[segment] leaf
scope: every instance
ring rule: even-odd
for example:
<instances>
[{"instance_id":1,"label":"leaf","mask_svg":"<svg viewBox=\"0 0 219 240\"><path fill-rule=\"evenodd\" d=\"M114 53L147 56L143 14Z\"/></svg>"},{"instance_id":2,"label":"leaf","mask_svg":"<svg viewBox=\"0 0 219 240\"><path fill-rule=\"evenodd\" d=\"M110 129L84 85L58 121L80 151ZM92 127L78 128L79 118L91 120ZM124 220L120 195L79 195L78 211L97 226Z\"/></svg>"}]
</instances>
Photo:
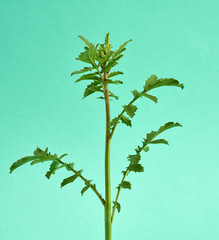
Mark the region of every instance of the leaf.
<instances>
[{"instance_id":1,"label":"leaf","mask_svg":"<svg viewBox=\"0 0 219 240\"><path fill-rule=\"evenodd\" d=\"M84 192L88 190L90 186L88 185L87 185L81 190L81 194L83 197Z\"/></svg>"},{"instance_id":2,"label":"leaf","mask_svg":"<svg viewBox=\"0 0 219 240\"><path fill-rule=\"evenodd\" d=\"M107 79L107 83L110 84L123 84L123 82L119 80L115 80Z\"/></svg>"},{"instance_id":3,"label":"leaf","mask_svg":"<svg viewBox=\"0 0 219 240\"><path fill-rule=\"evenodd\" d=\"M87 39L82 36L79 35L78 37L89 47L93 46L92 45L92 43L90 43Z\"/></svg>"},{"instance_id":4,"label":"leaf","mask_svg":"<svg viewBox=\"0 0 219 240\"><path fill-rule=\"evenodd\" d=\"M97 73L92 73L90 74L82 75L80 78L75 81L75 83L76 83L83 80L96 80L100 81L100 79L97 75Z\"/></svg>"},{"instance_id":5,"label":"leaf","mask_svg":"<svg viewBox=\"0 0 219 240\"><path fill-rule=\"evenodd\" d=\"M112 97L116 99L117 101L119 98L119 97L115 95L110 91L109 92L109 97Z\"/></svg>"},{"instance_id":6,"label":"leaf","mask_svg":"<svg viewBox=\"0 0 219 240\"><path fill-rule=\"evenodd\" d=\"M73 75L82 73L93 70L95 68L91 67L85 67L81 70L75 71L71 73L71 76L73 76Z\"/></svg>"},{"instance_id":7,"label":"leaf","mask_svg":"<svg viewBox=\"0 0 219 240\"><path fill-rule=\"evenodd\" d=\"M139 172L144 172L144 167L140 164L130 164L127 169L130 171Z\"/></svg>"},{"instance_id":8,"label":"leaf","mask_svg":"<svg viewBox=\"0 0 219 240\"><path fill-rule=\"evenodd\" d=\"M24 157L20 159L13 163L11 167L10 168L10 173L11 173L17 168L25 164L34 160L36 160L40 158L39 156L26 156L28 157Z\"/></svg>"},{"instance_id":9,"label":"leaf","mask_svg":"<svg viewBox=\"0 0 219 240\"><path fill-rule=\"evenodd\" d=\"M115 51L112 57L114 58L120 54L121 52L125 50L125 46L126 46L128 42L133 41L131 39L127 41L120 46L118 50Z\"/></svg>"},{"instance_id":10,"label":"leaf","mask_svg":"<svg viewBox=\"0 0 219 240\"><path fill-rule=\"evenodd\" d=\"M48 155L47 151L48 153L48 148L46 148L43 152L43 150L37 147L38 148L34 151L34 155L37 156L47 156Z\"/></svg>"},{"instance_id":11,"label":"leaf","mask_svg":"<svg viewBox=\"0 0 219 240\"><path fill-rule=\"evenodd\" d=\"M129 118L123 115L122 115L120 119L121 119L122 123L126 124L126 125L131 127L132 126L131 121Z\"/></svg>"},{"instance_id":12,"label":"leaf","mask_svg":"<svg viewBox=\"0 0 219 240\"><path fill-rule=\"evenodd\" d=\"M64 186L75 181L79 175L78 174L74 174L74 175L64 179L61 184L61 187L65 187ZM82 172L82 170L78 171L79 173L80 175Z\"/></svg>"},{"instance_id":13,"label":"leaf","mask_svg":"<svg viewBox=\"0 0 219 240\"><path fill-rule=\"evenodd\" d=\"M155 102L156 104L158 101L157 97L151 95L146 93L142 93L142 96L146 97L151 100Z\"/></svg>"},{"instance_id":14,"label":"leaf","mask_svg":"<svg viewBox=\"0 0 219 240\"><path fill-rule=\"evenodd\" d=\"M123 181L119 186L126 189L130 189L131 191L131 183L127 181Z\"/></svg>"},{"instance_id":15,"label":"leaf","mask_svg":"<svg viewBox=\"0 0 219 240\"><path fill-rule=\"evenodd\" d=\"M57 167L61 164L59 162L55 161L53 161L50 166L50 168L48 172L47 172L45 176L49 179L50 179L51 175L55 173L55 170L57 170Z\"/></svg>"},{"instance_id":16,"label":"leaf","mask_svg":"<svg viewBox=\"0 0 219 240\"><path fill-rule=\"evenodd\" d=\"M137 107L135 105L131 104L129 105L124 105L123 107L126 113L132 118L134 117L132 116L134 116L137 109Z\"/></svg>"},{"instance_id":17,"label":"leaf","mask_svg":"<svg viewBox=\"0 0 219 240\"><path fill-rule=\"evenodd\" d=\"M175 86L179 87L183 89L184 88L183 84L180 84L176 79L172 78L163 78L157 79L159 78L155 75L151 75L146 81L144 88L145 92L149 91L150 90L158 87L167 86Z\"/></svg>"},{"instance_id":18,"label":"leaf","mask_svg":"<svg viewBox=\"0 0 219 240\"><path fill-rule=\"evenodd\" d=\"M136 164L140 161L141 157L140 154L136 154L134 155L130 155L129 154L128 159L131 163Z\"/></svg>"},{"instance_id":19,"label":"leaf","mask_svg":"<svg viewBox=\"0 0 219 240\"><path fill-rule=\"evenodd\" d=\"M75 59L78 60L88 63L92 64L93 68L94 67L96 66L95 62L95 58L97 53L97 49L92 43L91 46L83 52L81 53L80 54L78 58Z\"/></svg>"},{"instance_id":20,"label":"leaf","mask_svg":"<svg viewBox=\"0 0 219 240\"><path fill-rule=\"evenodd\" d=\"M52 155L48 154L50 155L39 157L41 158L32 161L31 164L32 165L39 164L37 163L42 163L46 161L56 161L57 160L57 156L56 155Z\"/></svg>"},{"instance_id":21,"label":"leaf","mask_svg":"<svg viewBox=\"0 0 219 240\"><path fill-rule=\"evenodd\" d=\"M63 154L58 158L61 159L69 154L66 153L64 154Z\"/></svg>"},{"instance_id":22,"label":"leaf","mask_svg":"<svg viewBox=\"0 0 219 240\"><path fill-rule=\"evenodd\" d=\"M147 138L146 141L147 143L151 143L152 140L157 136L163 132L171 128L179 126L182 127L182 125L176 122L177 123L171 122L169 122L165 124L158 129L158 131L152 131L151 133L147 134Z\"/></svg>"},{"instance_id":23,"label":"leaf","mask_svg":"<svg viewBox=\"0 0 219 240\"><path fill-rule=\"evenodd\" d=\"M107 33L105 39L105 44L106 46L109 45L109 33Z\"/></svg>"},{"instance_id":24,"label":"leaf","mask_svg":"<svg viewBox=\"0 0 219 240\"><path fill-rule=\"evenodd\" d=\"M109 62L106 66L107 67L104 67L101 71L101 73L107 72L108 71L116 65L119 64L115 61L117 60L113 60Z\"/></svg>"},{"instance_id":25,"label":"leaf","mask_svg":"<svg viewBox=\"0 0 219 240\"><path fill-rule=\"evenodd\" d=\"M113 201L113 203L119 213L121 210L121 204L120 206L119 202L117 202Z\"/></svg>"},{"instance_id":26,"label":"leaf","mask_svg":"<svg viewBox=\"0 0 219 240\"><path fill-rule=\"evenodd\" d=\"M88 96L96 92L103 92L102 87L103 86L99 85L99 82L92 82L91 84L87 85L87 86L84 92L83 99Z\"/></svg>"},{"instance_id":27,"label":"leaf","mask_svg":"<svg viewBox=\"0 0 219 240\"><path fill-rule=\"evenodd\" d=\"M115 77L113 76L119 75L124 73L119 71L115 71L110 73L109 72L108 78Z\"/></svg>"},{"instance_id":28,"label":"leaf","mask_svg":"<svg viewBox=\"0 0 219 240\"><path fill-rule=\"evenodd\" d=\"M72 171L69 167L73 168L74 167L74 163L68 163L67 165L66 163L66 168L68 171Z\"/></svg>"},{"instance_id":29,"label":"leaf","mask_svg":"<svg viewBox=\"0 0 219 240\"><path fill-rule=\"evenodd\" d=\"M108 52L102 59L101 57L101 60L99 62L98 66L100 66L106 61L110 58L113 53L113 51Z\"/></svg>"},{"instance_id":30,"label":"leaf","mask_svg":"<svg viewBox=\"0 0 219 240\"><path fill-rule=\"evenodd\" d=\"M134 97L134 99L138 99L137 98L141 97L142 94L136 90L132 90L134 91L131 91Z\"/></svg>"},{"instance_id":31,"label":"leaf","mask_svg":"<svg viewBox=\"0 0 219 240\"><path fill-rule=\"evenodd\" d=\"M116 121L117 123L118 117L115 117L115 118L111 120L110 125L111 126L115 125Z\"/></svg>"},{"instance_id":32,"label":"leaf","mask_svg":"<svg viewBox=\"0 0 219 240\"><path fill-rule=\"evenodd\" d=\"M154 144L158 144L162 143L163 144L167 144L168 146L168 141L167 141L164 139L157 139L159 140L155 140L149 143Z\"/></svg>"},{"instance_id":33,"label":"leaf","mask_svg":"<svg viewBox=\"0 0 219 240\"><path fill-rule=\"evenodd\" d=\"M146 152L150 151L149 150L149 147L147 146L146 146L142 149Z\"/></svg>"}]
</instances>

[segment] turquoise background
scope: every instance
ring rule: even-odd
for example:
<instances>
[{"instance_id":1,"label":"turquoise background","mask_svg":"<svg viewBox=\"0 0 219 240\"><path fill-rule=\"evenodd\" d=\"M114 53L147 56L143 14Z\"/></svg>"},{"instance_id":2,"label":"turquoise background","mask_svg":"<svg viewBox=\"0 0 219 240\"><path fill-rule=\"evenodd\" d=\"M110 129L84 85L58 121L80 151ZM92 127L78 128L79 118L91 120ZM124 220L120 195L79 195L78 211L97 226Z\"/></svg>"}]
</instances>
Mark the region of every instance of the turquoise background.
<instances>
[{"instance_id":1,"label":"turquoise background","mask_svg":"<svg viewBox=\"0 0 219 240\"><path fill-rule=\"evenodd\" d=\"M0 240L35 240L86 239L93 240L104 239L103 208L92 191L87 191L82 198L79 192L84 185L80 180L61 189L60 182L71 173L66 171L60 171L48 181L44 176L50 164L40 164L32 167L28 164L16 170L12 175L8 174L10 165L21 157L31 155L36 146L43 148L48 146L50 152L59 154L68 153L65 161L74 162L77 169L84 168L84 175L95 182L100 192L104 194L104 140L105 126L104 101L96 99L94 95L82 101L82 96L86 83L74 84L75 77L70 77L70 73L81 68L85 65L75 59L83 49L83 44L77 35L82 35L95 43L102 42L108 31L115 50L125 40L133 39L116 69L125 73L120 79L124 81L124 86L112 86L114 93L120 95L120 100L111 102L112 118L121 111L121 106L128 103L132 97L131 90L136 89L141 90L146 79L152 74L162 77L174 77L186 85L184 90L171 87L157 89L151 92L159 98L158 105L144 98L137 102L138 110L133 120L133 127L129 128L124 125L119 125L112 141L112 194L114 199L116 192L115 188L121 180L121 172L128 164L126 157L134 152L134 148L139 144L147 132L156 130L167 121L179 121L184 128L174 128L161 136L170 141L170 146L159 145L152 146L149 152L142 155L142 163L145 169L144 174L132 174L127 178L132 184L132 190L122 190L120 201L122 209L120 214L116 213L113 229L113 240L141 239L154 240L219 240L219 191L218 128L219 34L219 2L215 0L152 1L82 1L9 0L1 2L0 12L1 16L0 105L1 118L0 131L1 158L0 165L0 195Z\"/></svg>"}]
</instances>

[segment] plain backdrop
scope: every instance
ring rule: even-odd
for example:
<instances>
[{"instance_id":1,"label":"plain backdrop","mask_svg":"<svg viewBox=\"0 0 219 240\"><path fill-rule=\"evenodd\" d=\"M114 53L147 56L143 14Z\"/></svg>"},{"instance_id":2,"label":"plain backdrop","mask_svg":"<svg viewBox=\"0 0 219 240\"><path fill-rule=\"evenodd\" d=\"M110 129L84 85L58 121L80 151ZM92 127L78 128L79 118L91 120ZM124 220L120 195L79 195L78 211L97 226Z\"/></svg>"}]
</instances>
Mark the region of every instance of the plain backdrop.
<instances>
[{"instance_id":1,"label":"plain backdrop","mask_svg":"<svg viewBox=\"0 0 219 240\"><path fill-rule=\"evenodd\" d=\"M31 155L37 146L44 149L48 147L50 152L59 154L68 153L65 162L75 162L76 169L84 169L84 175L95 183L100 192L104 195L104 146L105 122L104 101L96 99L98 93L81 101L86 82L74 84L75 77L70 77L71 72L86 66L75 59L83 49L84 44L76 35L82 35L94 43L103 42L107 32L110 32L110 40L115 50L125 41L131 38L124 56L115 69L125 72L119 79L125 82L122 86L112 86L111 89L120 96L119 101L113 100L111 104L112 118L120 113L123 105L128 103L132 97L131 90L141 90L146 80L152 73L160 77L173 77L186 85L184 90L172 87L163 87L152 92L160 101L156 104L145 98L137 102L138 109L131 128L119 124L112 141L111 167L113 199L122 176L121 172L128 165L127 156L134 153L135 147L140 144L146 133L155 130L168 121L180 122L184 128L175 128L161 135L170 142L170 146L160 145L152 146L149 152L142 154L142 163L146 172L139 174L130 174L127 179L132 183L132 190L123 190L120 197L121 213L116 213L113 228L113 240L145 240L219 240L219 188L218 129L219 49L219 2L215 0L182 0L119 1L83 0L49 0L27 1L1 0L0 13L0 54L0 146L1 150L0 173L0 240L58 240L62 239L97 240L104 239L103 206L90 189L81 197L80 192L84 185L79 179L61 190L60 185L63 178L70 176L70 172L61 170L49 180L44 176L49 167L48 163L40 164L32 167L28 164L9 175L9 166L21 157Z\"/></svg>"}]
</instances>

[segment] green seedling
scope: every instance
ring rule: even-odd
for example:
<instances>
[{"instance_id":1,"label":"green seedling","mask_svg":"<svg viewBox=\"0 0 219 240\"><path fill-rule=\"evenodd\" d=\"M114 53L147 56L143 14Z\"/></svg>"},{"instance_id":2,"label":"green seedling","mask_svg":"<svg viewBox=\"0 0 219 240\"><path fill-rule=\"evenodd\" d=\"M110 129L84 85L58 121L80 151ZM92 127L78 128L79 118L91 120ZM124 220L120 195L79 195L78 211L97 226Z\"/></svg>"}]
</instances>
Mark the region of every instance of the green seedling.
<instances>
[{"instance_id":1,"label":"green seedling","mask_svg":"<svg viewBox=\"0 0 219 240\"><path fill-rule=\"evenodd\" d=\"M63 159L67 154L60 155L48 153L48 147L44 150L37 147L32 156L24 157L13 163L10 169L10 174L17 168L29 162L33 165L44 162L51 162L50 167L45 176L49 179L58 170L64 168L72 172L73 175L64 179L61 184L62 187L73 182L77 179L81 179L85 184L81 191L82 196L89 188L95 193L103 207L104 211L105 233L105 240L112 240L112 225L116 209L119 213L122 207L118 201L120 193L122 189L131 189L131 183L126 179L130 173L139 173L144 171L144 168L141 164L141 153L149 151L149 144L169 144L165 139L159 137L160 134L171 128L181 126L179 123L167 122L156 131L149 132L138 147L137 145L134 155L128 155L128 166L122 173L122 179L117 188L117 193L114 201L111 200L110 158L110 144L118 124L122 123L130 127L133 125L131 121L137 110L137 106L133 104L142 98L151 100L157 104L157 97L148 93L153 89L165 86L175 86L183 89L183 84L180 84L175 78L159 78L155 75L151 75L146 81L141 91L133 90L132 93L133 96L130 102L126 105L122 106L120 114L111 120L110 111L110 100L114 99L118 100L118 96L109 90L109 87L112 83L118 85L123 83L122 81L113 79L124 73L120 71L113 71L119 60L125 55L121 54L126 50L126 46L131 40L127 41L119 47L119 49L115 51L112 50L112 46L109 42L109 33L108 33L103 44L94 45L82 36L79 36L81 40L85 43L84 51L76 59L88 65L78 71L74 71L71 76L82 74L75 82L86 81L90 81L84 92L83 99L93 94L99 94L98 99L102 99L105 101L106 117L105 152L105 196L103 197L99 192L96 185L82 174L83 170L76 170L73 163L66 163Z\"/></svg>"}]
</instances>

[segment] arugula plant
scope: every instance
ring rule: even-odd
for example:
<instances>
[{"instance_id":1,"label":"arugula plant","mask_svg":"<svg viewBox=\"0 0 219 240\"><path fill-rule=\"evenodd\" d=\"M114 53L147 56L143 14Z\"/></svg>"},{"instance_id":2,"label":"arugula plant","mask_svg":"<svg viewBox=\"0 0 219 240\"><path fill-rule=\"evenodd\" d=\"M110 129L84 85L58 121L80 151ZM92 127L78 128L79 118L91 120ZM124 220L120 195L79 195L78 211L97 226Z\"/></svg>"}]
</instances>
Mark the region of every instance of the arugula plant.
<instances>
[{"instance_id":1,"label":"arugula plant","mask_svg":"<svg viewBox=\"0 0 219 240\"><path fill-rule=\"evenodd\" d=\"M85 184L81 191L82 196L90 188L96 195L103 206L105 214L104 220L105 222L105 240L112 240L112 225L116 209L120 213L121 207L118 199L122 189L131 189L131 183L126 179L130 173L139 173L144 171L144 168L141 164L141 156L142 152L148 152L150 144L169 144L165 139L159 137L160 134L171 128L182 126L178 123L170 122L166 123L157 130L148 133L139 146L137 146L133 155L128 155L128 166L122 173L122 178L120 183L118 184L116 197L114 201L111 200L110 158L110 143L118 124L122 123L130 127L133 125L131 121L138 109L134 103L141 98L145 98L157 103L157 97L149 94L150 90L160 87L167 86L173 86L181 88L185 87L173 78L159 78L155 75L151 75L146 81L142 90L132 90L133 97L127 105L122 106L120 114L111 120L110 113L110 100L114 99L118 100L118 97L108 89L111 84L122 84L123 82L113 78L124 73L120 71L113 71L113 68L117 65L119 60L123 57L122 53L126 50L126 46L131 40L127 41L119 47L119 49L115 51L112 50L112 46L109 42L109 33L108 33L103 44L94 45L82 36L78 36L86 45L83 52L76 59L89 65L78 71L74 71L71 76L82 74L75 82L86 81L90 81L84 92L83 99L95 93L100 94L99 99L105 100L106 118L105 151L105 197L101 196L96 186L92 181L87 179L83 174L83 170L76 170L73 163L66 163L63 159L67 154L59 155L50 153L47 148L43 150L37 147L32 156L26 156L13 163L10 169L10 174L17 168L29 162L33 165L44 162L49 162L51 163L48 171L45 176L49 179L58 170L64 168L69 171L71 171L73 175L64 179L61 184L62 187L73 182L78 178L82 180Z\"/></svg>"}]
</instances>

